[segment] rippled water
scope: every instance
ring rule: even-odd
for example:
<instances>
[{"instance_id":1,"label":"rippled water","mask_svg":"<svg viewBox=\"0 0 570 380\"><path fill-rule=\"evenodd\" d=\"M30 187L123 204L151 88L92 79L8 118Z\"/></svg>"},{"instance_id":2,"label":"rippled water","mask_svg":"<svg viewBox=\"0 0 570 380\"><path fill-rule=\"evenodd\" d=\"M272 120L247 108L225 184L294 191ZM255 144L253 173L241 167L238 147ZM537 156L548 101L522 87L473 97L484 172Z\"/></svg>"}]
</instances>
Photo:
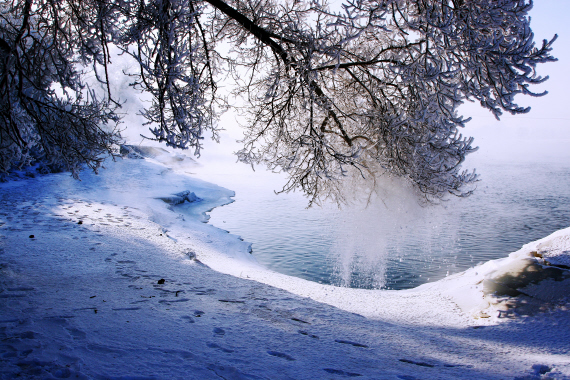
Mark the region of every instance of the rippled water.
<instances>
[{"instance_id":1,"label":"rippled water","mask_svg":"<svg viewBox=\"0 0 570 380\"><path fill-rule=\"evenodd\" d=\"M559 229L570 226L570 165L557 163L538 163L534 164L511 164L504 166L485 165L481 170L484 174L475 194L467 199L453 199L441 206L421 207L403 196L389 194L383 202L377 200L367 207L350 207L339 210L331 205L306 209L307 200L298 194L275 195L272 190L277 187L274 182L261 180L254 176L244 181L243 175L227 176L219 184L236 191L235 203L211 211L211 223L253 243L253 253L259 262L275 271L327 284L363 288L405 289L442 278L449 274L462 271L478 263L506 256L526 243L543 237Z\"/></svg>"}]
</instances>

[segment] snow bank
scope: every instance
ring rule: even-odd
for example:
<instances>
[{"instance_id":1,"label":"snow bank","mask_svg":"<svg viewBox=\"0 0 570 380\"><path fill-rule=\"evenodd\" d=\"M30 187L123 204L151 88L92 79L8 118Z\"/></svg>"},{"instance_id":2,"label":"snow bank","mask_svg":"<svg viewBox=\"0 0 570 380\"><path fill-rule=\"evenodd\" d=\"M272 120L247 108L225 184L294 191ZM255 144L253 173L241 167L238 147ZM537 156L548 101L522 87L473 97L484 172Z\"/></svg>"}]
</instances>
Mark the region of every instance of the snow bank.
<instances>
[{"instance_id":1,"label":"snow bank","mask_svg":"<svg viewBox=\"0 0 570 380\"><path fill-rule=\"evenodd\" d=\"M549 259L555 258L557 263L566 262L570 255L570 227L538 241L527 244L520 250L503 259L493 260L436 282L425 284L415 289L395 291L387 290L370 290L333 287L279 274L251 265L206 259L206 263L216 270L226 273L255 280L273 286L281 288L296 294L374 319L404 321L411 324L427 326L463 326L467 324L486 325L497 323L503 319L535 314L540 311L559 309L566 310L570 292L570 271L563 265L555 266Z\"/></svg>"},{"instance_id":2,"label":"snow bank","mask_svg":"<svg viewBox=\"0 0 570 380\"><path fill-rule=\"evenodd\" d=\"M442 293L447 295L465 312L476 318L488 318L494 321L504 317L514 317L522 315L529 315L559 307L565 309L569 301L570 287L570 272L565 264L570 258L570 228L566 228L537 241L526 244L519 250L502 259L490 261L432 284L426 284L426 288L442 288Z\"/></svg>"},{"instance_id":3,"label":"snow bank","mask_svg":"<svg viewBox=\"0 0 570 380\"><path fill-rule=\"evenodd\" d=\"M209 209L231 201L232 191L191 178L184 173L192 168L162 151L137 151L147 159L129 159L109 164L99 177L85 172L80 183L63 174L0 184L0 378L191 379L317 379L356 377L367 379L464 379L545 378L562 379L570 377L568 291L567 269L570 229L562 230L542 240L525 245L520 251L445 279L403 292L336 288L278 274L262 268L249 253L249 243L203 222Z\"/></svg>"}]
</instances>

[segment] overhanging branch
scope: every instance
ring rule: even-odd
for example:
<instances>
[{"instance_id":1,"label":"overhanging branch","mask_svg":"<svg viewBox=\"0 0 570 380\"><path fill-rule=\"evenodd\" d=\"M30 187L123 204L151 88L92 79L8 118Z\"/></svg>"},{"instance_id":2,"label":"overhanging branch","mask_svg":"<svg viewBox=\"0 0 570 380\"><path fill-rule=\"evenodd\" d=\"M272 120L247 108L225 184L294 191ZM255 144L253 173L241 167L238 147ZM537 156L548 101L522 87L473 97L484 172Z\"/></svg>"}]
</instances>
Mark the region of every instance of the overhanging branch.
<instances>
[{"instance_id":1,"label":"overhanging branch","mask_svg":"<svg viewBox=\"0 0 570 380\"><path fill-rule=\"evenodd\" d=\"M275 54L280 57L280 58L286 66L290 66L292 63L287 53L283 47L272 39L279 39L279 40L293 43L294 41L283 38L265 29L260 27L240 12L223 1L219 0L204 0L238 23L247 30L251 32L253 36L254 36L266 45L270 47Z\"/></svg>"}]
</instances>

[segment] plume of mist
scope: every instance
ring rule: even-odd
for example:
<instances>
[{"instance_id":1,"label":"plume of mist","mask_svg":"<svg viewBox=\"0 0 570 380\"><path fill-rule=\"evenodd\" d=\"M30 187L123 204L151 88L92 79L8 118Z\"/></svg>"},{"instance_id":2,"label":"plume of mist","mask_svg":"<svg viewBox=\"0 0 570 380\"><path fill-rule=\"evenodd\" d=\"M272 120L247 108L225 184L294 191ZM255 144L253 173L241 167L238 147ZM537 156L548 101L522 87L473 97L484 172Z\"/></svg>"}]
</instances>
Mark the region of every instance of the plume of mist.
<instances>
[{"instance_id":1,"label":"plume of mist","mask_svg":"<svg viewBox=\"0 0 570 380\"><path fill-rule=\"evenodd\" d=\"M383 288L386 284L386 272L389 261L410 255L408 243L411 239L408 234L422 232L421 238L427 252L433 243L439 241L443 226L441 221L446 210L446 204L426 204L418 202L417 190L404 180L393 176L384 175L376 178L374 189L356 175L351 181L343 181L343 192L350 195L345 199L346 203L336 213L333 236L334 242L329 255L334 267L335 282L341 286L375 288Z\"/></svg>"}]
</instances>

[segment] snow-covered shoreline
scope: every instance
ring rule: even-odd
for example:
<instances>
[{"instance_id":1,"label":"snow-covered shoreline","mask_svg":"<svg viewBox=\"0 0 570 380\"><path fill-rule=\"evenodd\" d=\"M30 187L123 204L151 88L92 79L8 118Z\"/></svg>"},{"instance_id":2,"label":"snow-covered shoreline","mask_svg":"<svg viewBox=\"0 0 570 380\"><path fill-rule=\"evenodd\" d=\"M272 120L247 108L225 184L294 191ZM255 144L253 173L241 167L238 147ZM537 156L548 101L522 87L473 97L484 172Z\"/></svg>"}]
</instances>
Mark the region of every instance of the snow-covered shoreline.
<instances>
[{"instance_id":1,"label":"snow-covered shoreline","mask_svg":"<svg viewBox=\"0 0 570 380\"><path fill-rule=\"evenodd\" d=\"M258 265L249 254L249 244L202 221L201 215L215 206L230 202L233 192L186 176L183 156L169 161L163 157L152 160L124 160L110 165L99 177L86 173L80 183L63 174L1 184L0 319L0 378L197 379L309 379L354 377L375 379L488 378L570 378L570 313L568 309L566 268L558 269L563 276L540 282L545 286L509 282L519 273L543 268L543 264L565 265L570 249L570 228L529 244L505 259L495 260L437 282L404 291L380 291L331 287L271 272ZM194 192L202 201L184 204L184 217L160 199L186 190ZM524 293L517 305L511 297L494 297L489 293L493 284ZM560 297L542 299L540 295L561 293Z\"/></svg>"}]
</instances>

